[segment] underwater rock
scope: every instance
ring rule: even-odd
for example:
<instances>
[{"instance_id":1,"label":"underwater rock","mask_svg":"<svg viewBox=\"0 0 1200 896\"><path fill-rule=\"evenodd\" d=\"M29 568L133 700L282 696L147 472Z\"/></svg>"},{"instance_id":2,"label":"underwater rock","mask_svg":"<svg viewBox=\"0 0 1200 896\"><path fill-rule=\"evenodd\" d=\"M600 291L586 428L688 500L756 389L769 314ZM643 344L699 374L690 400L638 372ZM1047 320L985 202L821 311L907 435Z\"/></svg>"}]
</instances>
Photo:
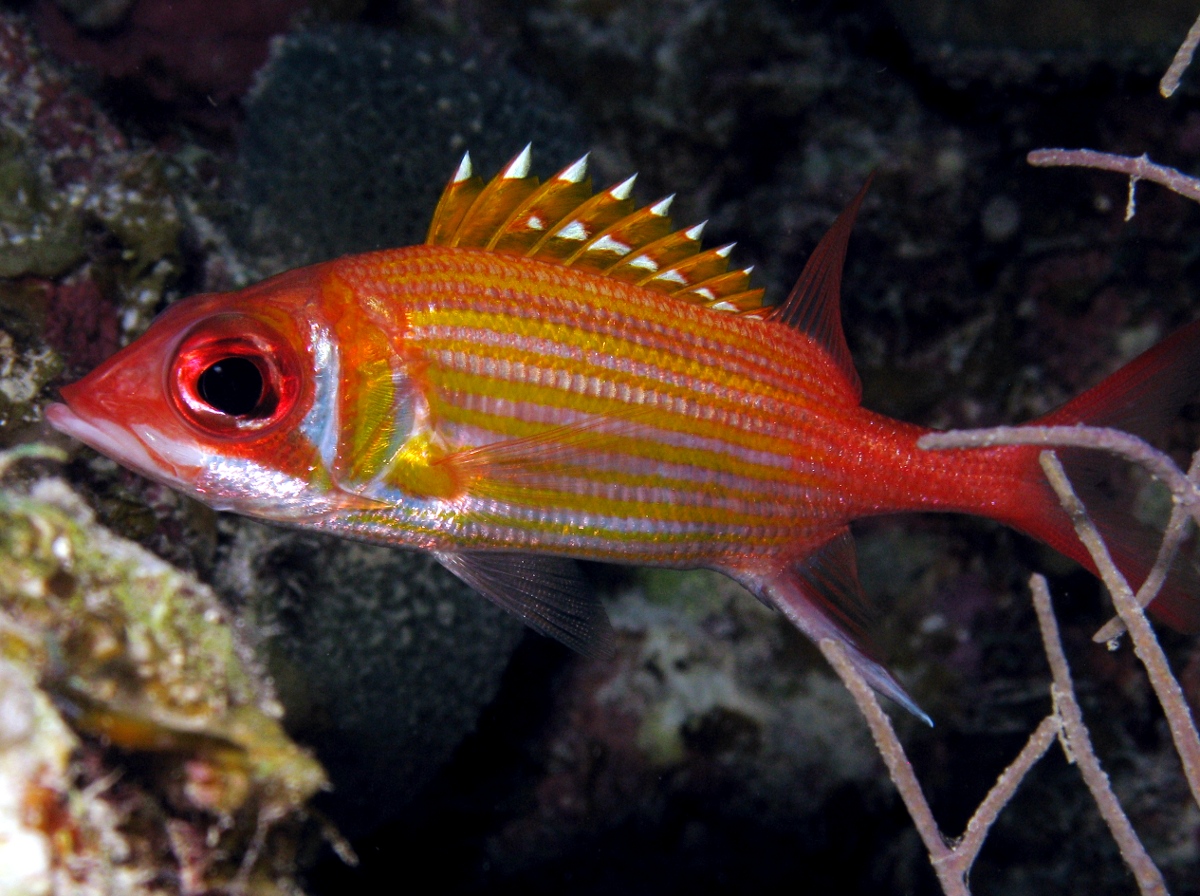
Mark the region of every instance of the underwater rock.
<instances>
[{"instance_id":1,"label":"underwater rock","mask_svg":"<svg viewBox=\"0 0 1200 896\"><path fill-rule=\"evenodd\" d=\"M133 4L133 0L54 0L58 7L80 28L88 30L101 30L111 28L122 20Z\"/></svg>"},{"instance_id":2,"label":"underwater rock","mask_svg":"<svg viewBox=\"0 0 1200 896\"><path fill-rule=\"evenodd\" d=\"M130 335L143 328L160 301L164 287L179 274L181 222L159 158L151 151L130 151L123 136L89 98L43 56L31 40L21 17L0 14L0 231L0 276L8 281L0 285L0 305L19 310L22 317L43 321L51 310L55 319L47 337L64 336L52 345L74 366L82 369L116 348L116 328ZM37 326L26 333L11 333L22 343L44 335ZM91 326L64 323L60 316L80 314ZM65 293L60 279L73 278ZM116 310L118 303L127 305L119 319ZM40 282L45 288L31 288L30 279Z\"/></svg>"},{"instance_id":3,"label":"underwater rock","mask_svg":"<svg viewBox=\"0 0 1200 896\"><path fill-rule=\"evenodd\" d=\"M146 324L181 265L179 243L181 224L160 160L151 152L130 152L125 140L104 114L36 48L21 17L0 13L0 213L0 447L13 443L38 418L44 390L65 369L80 371L93 366L117 348L123 333L136 333Z\"/></svg>"},{"instance_id":4,"label":"underwater rock","mask_svg":"<svg viewBox=\"0 0 1200 896\"><path fill-rule=\"evenodd\" d=\"M160 893L155 881L177 879L180 892L198 893L231 885L249 892L295 892L295 851L310 797L327 784L322 767L285 735L279 721L281 710L250 651L212 591L142 549L99 526L77 495L58 479L36 480L27 490L0 489L0 833L0 888L5 892L63 892L64 885L97 892ZM0 456L0 474L20 455L38 454L28 449Z\"/></svg>"},{"instance_id":5,"label":"underwater rock","mask_svg":"<svg viewBox=\"0 0 1200 896\"><path fill-rule=\"evenodd\" d=\"M269 37L286 29L309 5L308 0L134 0L129 10L107 9L115 4L74 0L69 11L58 0L39 0L33 11L40 35L55 53L66 60L88 66L109 79L123 81L129 89L160 103L174 104L198 122L228 126L234 105L250 84L254 73L266 60ZM110 19L102 32L92 23L97 17Z\"/></svg>"},{"instance_id":6,"label":"underwater rock","mask_svg":"<svg viewBox=\"0 0 1200 896\"><path fill-rule=\"evenodd\" d=\"M1131 5L1120 0L1046 0L1035 5L1019 0L998 0L985 4L964 4L947 0L886 0L887 6L912 40L940 48L937 52L944 56L951 55L948 48L978 47L1007 48L1045 52L1084 50L1114 53L1127 57L1140 50L1155 49L1168 60L1196 16L1195 4L1184 0L1162 0L1153 4Z\"/></svg>"},{"instance_id":7,"label":"underwater rock","mask_svg":"<svg viewBox=\"0 0 1200 896\"><path fill-rule=\"evenodd\" d=\"M19 350L12 336L0 327L0 448L6 447L20 431L41 419L38 401L43 389L62 373L62 364L58 356L43 346L24 351ZM4 291L0 289L0 314L3 310Z\"/></svg>"},{"instance_id":8,"label":"underwater rock","mask_svg":"<svg viewBox=\"0 0 1200 896\"><path fill-rule=\"evenodd\" d=\"M321 261L341 254L422 243L441 191L465 151L470 151L478 169L491 174L532 141L539 161L557 170L589 149L580 124L554 92L508 68L460 58L450 45L349 26L280 37L249 98L241 151L247 197L255 211L248 242L253 249L278 255L278 267Z\"/></svg>"},{"instance_id":9,"label":"underwater rock","mask_svg":"<svg viewBox=\"0 0 1200 896\"><path fill-rule=\"evenodd\" d=\"M331 775L334 792L321 800L335 822L348 833L361 832L404 809L473 728L482 708L490 702L524 626L474 592L426 554L366 545L326 536L301 535L241 521L217 569L218 586L244 606L288 713L289 730L314 747Z\"/></svg>"},{"instance_id":10,"label":"underwater rock","mask_svg":"<svg viewBox=\"0 0 1200 896\"><path fill-rule=\"evenodd\" d=\"M416 874L436 873L447 891L464 893L531 892L546 893L775 892L781 879L805 880L824 893L808 865L827 851L841 851L837 836L860 801L886 805L892 791L853 703L812 647L784 620L719 573L640 571L607 602L616 632L614 655L582 661L527 642L510 668L501 697L438 784L431 814L415 818L362 850L362 874L383 880L397 859ZM871 825L902 831L902 822L892 817ZM851 845L879 832L857 830ZM455 779L472 782L469 790L456 790Z\"/></svg>"}]
</instances>

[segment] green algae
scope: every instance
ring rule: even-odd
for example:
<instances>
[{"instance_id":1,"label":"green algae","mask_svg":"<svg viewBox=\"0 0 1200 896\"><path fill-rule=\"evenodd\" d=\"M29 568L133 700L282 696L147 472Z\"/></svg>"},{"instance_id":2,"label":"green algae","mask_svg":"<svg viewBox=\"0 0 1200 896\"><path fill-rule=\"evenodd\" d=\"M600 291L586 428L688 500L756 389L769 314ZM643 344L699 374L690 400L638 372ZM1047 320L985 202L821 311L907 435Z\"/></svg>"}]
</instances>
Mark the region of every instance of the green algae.
<instances>
[{"instance_id":1,"label":"green algae","mask_svg":"<svg viewBox=\"0 0 1200 896\"><path fill-rule=\"evenodd\" d=\"M103 158L96 167L94 180L57 189L50 178L49 162L13 130L0 128L0 279L14 281L3 285L5 320L13 310L18 321L27 324L38 321L38 301L23 303L31 287L16 278L58 279L90 260L94 267L93 277L110 292L125 297L133 313L126 328L136 330L147 324L165 289L178 275L181 265L180 239L183 227L172 187L159 156L150 152L117 152Z\"/></svg>"},{"instance_id":2,"label":"green algae","mask_svg":"<svg viewBox=\"0 0 1200 896\"><path fill-rule=\"evenodd\" d=\"M723 574L708 570L677 570L661 568L638 568L634 574L641 585L648 601L653 604L679 610L687 615L689 619L697 620L722 609L734 596L747 597L745 590Z\"/></svg>"},{"instance_id":3,"label":"green algae","mask_svg":"<svg viewBox=\"0 0 1200 896\"><path fill-rule=\"evenodd\" d=\"M117 773L128 781L109 830L95 830L92 816L73 815L69 823L80 830L67 839L40 828L57 864L87 858L112 872L128 862L141 863L147 872L183 862L177 842L181 829L193 830L207 857L200 864L205 888L226 886L236 879L251 892L295 891L286 855L295 850L295 826L305 820L305 802L328 784L322 766L283 732L279 707L228 614L210 589L139 547L97 525L89 508L59 479L41 479L25 489L0 488L0 661L16 668L80 740L80 749L105 766L98 777ZM37 445L0 454L0 472L18 457L46 453ZM71 780L60 798L67 803L95 780ZM99 847L115 838L139 844L122 852ZM292 836L268 836L291 827Z\"/></svg>"},{"instance_id":4,"label":"green algae","mask_svg":"<svg viewBox=\"0 0 1200 896\"><path fill-rule=\"evenodd\" d=\"M117 156L110 170L103 173L103 183L95 188L87 204L88 210L121 245L120 260L110 273L125 294L137 304L145 304L148 296L156 303L165 287L178 273L181 264L179 243L183 227L176 205L172 186L160 157L151 151Z\"/></svg>"},{"instance_id":5,"label":"green algae","mask_svg":"<svg viewBox=\"0 0 1200 896\"><path fill-rule=\"evenodd\" d=\"M83 233L84 223L79 204L56 192L40 170L24 140L15 131L0 127L0 278L11 278L24 275L55 277L67 271L84 257Z\"/></svg>"},{"instance_id":6,"label":"green algae","mask_svg":"<svg viewBox=\"0 0 1200 896\"><path fill-rule=\"evenodd\" d=\"M4 447L10 435L40 418L38 399L44 387L60 375L63 369L62 361L56 353L43 346L27 351L19 351L13 338L6 330L0 329L0 447ZM3 307L0 302L0 314Z\"/></svg>"}]
</instances>

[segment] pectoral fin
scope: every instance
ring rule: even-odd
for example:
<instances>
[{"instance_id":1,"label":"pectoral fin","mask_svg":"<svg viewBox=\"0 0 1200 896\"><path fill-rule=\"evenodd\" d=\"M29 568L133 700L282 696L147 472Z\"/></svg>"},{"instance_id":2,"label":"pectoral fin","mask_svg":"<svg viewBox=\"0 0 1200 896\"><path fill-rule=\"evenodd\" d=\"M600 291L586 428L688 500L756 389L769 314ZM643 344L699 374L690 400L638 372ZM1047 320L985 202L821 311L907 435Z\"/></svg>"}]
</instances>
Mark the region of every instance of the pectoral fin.
<instances>
[{"instance_id":1,"label":"pectoral fin","mask_svg":"<svg viewBox=\"0 0 1200 896\"><path fill-rule=\"evenodd\" d=\"M440 462L453 466L468 489L478 494L491 483L502 483L526 487L551 486L564 476L568 468L593 466L601 456L627 444L632 439L652 437L653 432L649 422L653 410L649 408L633 406L621 414L586 418L567 424L551 427L530 436L508 439L454 452Z\"/></svg>"},{"instance_id":2,"label":"pectoral fin","mask_svg":"<svg viewBox=\"0 0 1200 896\"><path fill-rule=\"evenodd\" d=\"M504 609L515 614L536 630L588 656L605 656L612 652L613 633L604 608L590 591L576 564L569 559L502 552L436 553L439 562L470 586Z\"/></svg>"}]
</instances>

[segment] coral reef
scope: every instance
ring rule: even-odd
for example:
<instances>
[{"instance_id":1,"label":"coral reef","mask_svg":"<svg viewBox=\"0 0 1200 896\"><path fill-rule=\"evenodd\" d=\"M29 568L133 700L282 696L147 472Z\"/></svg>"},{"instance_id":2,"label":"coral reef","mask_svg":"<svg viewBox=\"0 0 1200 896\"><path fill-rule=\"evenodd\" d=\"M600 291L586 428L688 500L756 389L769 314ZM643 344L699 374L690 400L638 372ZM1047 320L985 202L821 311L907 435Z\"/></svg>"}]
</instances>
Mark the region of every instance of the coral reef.
<instances>
[{"instance_id":1,"label":"coral reef","mask_svg":"<svg viewBox=\"0 0 1200 896\"><path fill-rule=\"evenodd\" d=\"M283 733L279 704L214 593L144 550L97 525L90 511L63 482L46 478L25 491L7 487L0 491L0 766L0 826L7 831L0 861L0 888L6 892L65 892L68 887L117 893L199 892L237 884L254 893L295 889L294 830L305 822L304 803L327 783L322 767ZM173 888L162 882L165 872L179 881ZM4 468L16 458L0 456Z\"/></svg>"},{"instance_id":2,"label":"coral reef","mask_svg":"<svg viewBox=\"0 0 1200 896\"><path fill-rule=\"evenodd\" d=\"M34 349L33 340L43 338L76 370L87 368L116 349L120 335L138 332L151 317L167 284L173 281L180 269L180 219L158 155L132 149L101 110L38 52L19 18L0 17L0 123L0 308L7 310L2 325L21 350ZM29 417L19 409L10 415Z\"/></svg>"}]
</instances>

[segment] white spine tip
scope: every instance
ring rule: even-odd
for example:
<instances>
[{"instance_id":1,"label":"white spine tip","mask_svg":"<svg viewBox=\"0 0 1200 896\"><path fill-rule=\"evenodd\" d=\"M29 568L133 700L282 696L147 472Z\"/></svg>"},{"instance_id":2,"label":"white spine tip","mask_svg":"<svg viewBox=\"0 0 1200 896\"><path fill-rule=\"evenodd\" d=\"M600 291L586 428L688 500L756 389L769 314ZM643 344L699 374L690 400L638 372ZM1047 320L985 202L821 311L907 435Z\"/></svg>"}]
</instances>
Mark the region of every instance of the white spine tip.
<instances>
[{"instance_id":1,"label":"white spine tip","mask_svg":"<svg viewBox=\"0 0 1200 896\"><path fill-rule=\"evenodd\" d=\"M675 197L675 194L671 194L653 205L649 208L649 212L657 216L666 216L671 205Z\"/></svg>"},{"instance_id":2,"label":"white spine tip","mask_svg":"<svg viewBox=\"0 0 1200 896\"><path fill-rule=\"evenodd\" d=\"M723 258L727 258L731 253L737 242L731 242L720 247L714 250L714 254Z\"/></svg>"},{"instance_id":3,"label":"white spine tip","mask_svg":"<svg viewBox=\"0 0 1200 896\"><path fill-rule=\"evenodd\" d=\"M637 177L636 173L607 190L611 197L617 200L623 200L628 199L631 194L634 183Z\"/></svg>"},{"instance_id":4,"label":"white spine tip","mask_svg":"<svg viewBox=\"0 0 1200 896\"><path fill-rule=\"evenodd\" d=\"M583 223L578 220L573 220L567 225L557 231L556 236L565 239L581 241L588 239L588 233Z\"/></svg>"},{"instance_id":5,"label":"white spine tip","mask_svg":"<svg viewBox=\"0 0 1200 896\"><path fill-rule=\"evenodd\" d=\"M527 144L524 148L510 163L501 176L505 179L522 179L529 175L531 159L531 144Z\"/></svg>"},{"instance_id":6,"label":"white spine tip","mask_svg":"<svg viewBox=\"0 0 1200 896\"><path fill-rule=\"evenodd\" d=\"M454 176L452 182L455 183L460 183L467 180L473 176L473 168L469 153L467 150L462 158Z\"/></svg>"},{"instance_id":7,"label":"white spine tip","mask_svg":"<svg viewBox=\"0 0 1200 896\"><path fill-rule=\"evenodd\" d=\"M686 238L692 241L698 241L700 238L707 223L707 220L704 220L684 231L684 234Z\"/></svg>"},{"instance_id":8,"label":"white spine tip","mask_svg":"<svg viewBox=\"0 0 1200 896\"><path fill-rule=\"evenodd\" d=\"M587 169L587 164L590 153L585 153L582 157L563 170L556 179L571 183L579 183L585 178Z\"/></svg>"}]
</instances>

